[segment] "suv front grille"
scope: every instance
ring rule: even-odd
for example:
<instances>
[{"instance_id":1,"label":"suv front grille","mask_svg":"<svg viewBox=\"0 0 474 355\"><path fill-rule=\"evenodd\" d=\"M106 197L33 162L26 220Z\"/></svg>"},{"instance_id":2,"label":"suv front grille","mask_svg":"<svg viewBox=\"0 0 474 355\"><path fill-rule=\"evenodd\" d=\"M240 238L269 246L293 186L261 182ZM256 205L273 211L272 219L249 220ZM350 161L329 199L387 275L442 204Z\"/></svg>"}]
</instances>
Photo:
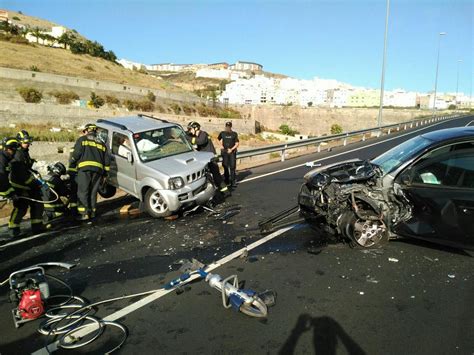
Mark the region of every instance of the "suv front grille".
<instances>
[{"instance_id":1,"label":"suv front grille","mask_svg":"<svg viewBox=\"0 0 474 355\"><path fill-rule=\"evenodd\" d=\"M205 169L203 169L186 176L186 179L187 183L191 183L205 176Z\"/></svg>"}]
</instances>

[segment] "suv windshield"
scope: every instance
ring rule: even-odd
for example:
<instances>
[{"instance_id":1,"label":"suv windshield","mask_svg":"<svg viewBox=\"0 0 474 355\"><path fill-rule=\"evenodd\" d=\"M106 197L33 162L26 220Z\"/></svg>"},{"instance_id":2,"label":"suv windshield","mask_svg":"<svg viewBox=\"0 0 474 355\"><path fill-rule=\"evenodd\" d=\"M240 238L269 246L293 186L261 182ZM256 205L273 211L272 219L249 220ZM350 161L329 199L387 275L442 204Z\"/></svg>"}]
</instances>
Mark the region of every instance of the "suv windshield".
<instances>
[{"instance_id":1,"label":"suv windshield","mask_svg":"<svg viewBox=\"0 0 474 355\"><path fill-rule=\"evenodd\" d=\"M144 132L134 134L133 137L139 156L142 161L150 161L188 152L193 150L191 145L187 140L184 132L181 127L175 126L167 127Z\"/></svg>"},{"instance_id":2,"label":"suv windshield","mask_svg":"<svg viewBox=\"0 0 474 355\"><path fill-rule=\"evenodd\" d=\"M387 174L393 171L402 165L402 164L410 159L425 148L433 142L428 139L421 136L418 136L403 143L393 148L374 159L371 162L379 166L385 174Z\"/></svg>"}]
</instances>

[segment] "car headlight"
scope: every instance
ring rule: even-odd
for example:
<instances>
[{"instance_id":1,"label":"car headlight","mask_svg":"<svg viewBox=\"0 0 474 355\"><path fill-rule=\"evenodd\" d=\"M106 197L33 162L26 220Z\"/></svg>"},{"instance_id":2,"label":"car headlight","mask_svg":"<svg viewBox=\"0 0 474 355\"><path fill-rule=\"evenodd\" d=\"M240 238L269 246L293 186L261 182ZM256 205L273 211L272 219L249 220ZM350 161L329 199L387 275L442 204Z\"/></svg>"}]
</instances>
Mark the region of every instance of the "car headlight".
<instances>
[{"instance_id":1,"label":"car headlight","mask_svg":"<svg viewBox=\"0 0 474 355\"><path fill-rule=\"evenodd\" d=\"M168 180L169 189L175 190L184 187L184 180L180 177L173 177Z\"/></svg>"}]
</instances>

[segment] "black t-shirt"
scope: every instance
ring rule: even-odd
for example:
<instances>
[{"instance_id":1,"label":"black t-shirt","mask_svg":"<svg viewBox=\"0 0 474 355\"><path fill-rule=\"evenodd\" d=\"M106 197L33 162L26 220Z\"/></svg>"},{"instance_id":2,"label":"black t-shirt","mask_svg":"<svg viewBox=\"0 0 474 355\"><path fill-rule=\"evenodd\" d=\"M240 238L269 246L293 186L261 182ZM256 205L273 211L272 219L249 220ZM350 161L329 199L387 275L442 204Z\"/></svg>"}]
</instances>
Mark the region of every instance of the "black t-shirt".
<instances>
[{"instance_id":1,"label":"black t-shirt","mask_svg":"<svg viewBox=\"0 0 474 355\"><path fill-rule=\"evenodd\" d=\"M226 131L221 131L218 137L218 140L221 141L222 139L222 143L225 149L229 149L233 147L239 140L237 132L231 131L230 132Z\"/></svg>"}]
</instances>

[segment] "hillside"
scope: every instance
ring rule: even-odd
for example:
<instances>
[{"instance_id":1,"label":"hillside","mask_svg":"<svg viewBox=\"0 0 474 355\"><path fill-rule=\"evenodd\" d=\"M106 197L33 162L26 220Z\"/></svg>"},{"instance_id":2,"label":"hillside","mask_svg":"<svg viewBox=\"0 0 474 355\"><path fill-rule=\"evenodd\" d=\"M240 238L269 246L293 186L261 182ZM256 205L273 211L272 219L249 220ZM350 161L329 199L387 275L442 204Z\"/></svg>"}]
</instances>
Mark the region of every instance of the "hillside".
<instances>
[{"instance_id":1,"label":"hillside","mask_svg":"<svg viewBox=\"0 0 474 355\"><path fill-rule=\"evenodd\" d=\"M163 80L139 72L126 69L119 65L101 58L84 55L73 54L67 50L59 48L46 47L41 45L33 44L27 45L1 41L2 50L0 52L0 67L5 67L17 69L31 70L33 67L42 72L58 74L119 83L146 87L158 89L165 89L175 91L181 90Z\"/></svg>"}]
</instances>

